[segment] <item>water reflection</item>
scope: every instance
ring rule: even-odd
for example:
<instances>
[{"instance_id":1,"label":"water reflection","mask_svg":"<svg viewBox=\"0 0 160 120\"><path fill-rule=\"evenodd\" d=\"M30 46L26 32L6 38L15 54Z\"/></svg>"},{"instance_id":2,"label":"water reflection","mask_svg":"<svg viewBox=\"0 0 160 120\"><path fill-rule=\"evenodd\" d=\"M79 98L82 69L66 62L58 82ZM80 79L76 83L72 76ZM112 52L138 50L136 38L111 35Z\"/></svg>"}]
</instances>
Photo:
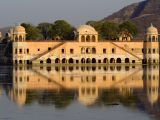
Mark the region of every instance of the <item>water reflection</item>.
<instances>
[{"instance_id":1,"label":"water reflection","mask_svg":"<svg viewBox=\"0 0 160 120\"><path fill-rule=\"evenodd\" d=\"M125 106L130 107L137 104L138 101L145 101L146 106L150 106L152 107L157 104L158 97L159 81L159 66L142 66L144 67L136 66L96 66L98 67L90 66L80 66L82 67L74 66L64 66L60 67L16 67L10 68L6 70L4 68L0 70L0 84L1 82L0 91L0 95L1 93L2 85L9 98L14 101L20 106L25 105L29 105L32 103L37 102L40 104L49 105L53 104L58 108L64 108L70 105L74 100L78 100L81 104L89 106L108 106L113 102L121 104ZM11 82L13 84L7 84ZM12 74L9 73L12 71ZM147 95L145 96L141 94Z\"/></svg>"}]
</instances>

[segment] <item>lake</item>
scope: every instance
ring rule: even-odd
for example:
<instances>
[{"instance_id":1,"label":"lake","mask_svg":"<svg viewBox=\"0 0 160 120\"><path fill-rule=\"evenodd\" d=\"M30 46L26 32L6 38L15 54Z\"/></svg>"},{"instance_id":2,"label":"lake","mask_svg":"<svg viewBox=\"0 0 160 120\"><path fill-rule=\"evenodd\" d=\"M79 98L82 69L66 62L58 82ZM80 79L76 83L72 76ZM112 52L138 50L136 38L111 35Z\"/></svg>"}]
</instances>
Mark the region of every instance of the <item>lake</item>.
<instances>
[{"instance_id":1,"label":"lake","mask_svg":"<svg viewBox=\"0 0 160 120\"><path fill-rule=\"evenodd\" d=\"M159 66L22 66L18 67L6 66L0 66L0 120L43 120L47 119L66 120L123 120L159 120L160 116L159 83Z\"/></svg>"}]
</instances>

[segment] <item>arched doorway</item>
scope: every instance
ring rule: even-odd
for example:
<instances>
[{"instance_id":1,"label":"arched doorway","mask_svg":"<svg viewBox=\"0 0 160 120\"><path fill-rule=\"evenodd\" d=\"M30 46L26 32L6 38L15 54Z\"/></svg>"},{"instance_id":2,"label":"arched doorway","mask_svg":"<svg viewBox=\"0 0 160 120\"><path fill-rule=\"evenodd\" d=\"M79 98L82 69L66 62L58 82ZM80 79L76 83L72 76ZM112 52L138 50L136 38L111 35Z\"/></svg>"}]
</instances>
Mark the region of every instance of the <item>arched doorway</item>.
<instances>
[{"instance_id":1,"label":"arched doorway","mask_svg":"<svg viewBox=\"0 0 160 120\"><path fill-rule=\"evenodd\" d=\"M55 61L55 63L60 63L60 59L58 58L56 58Z\"/></svg>"},{"instance_id":2,"label":"arched doorway","mask_svg":"<svg viewBox=\"0 0 160 120\"><path fill-rule=\"evenodd\" d=\"M121 59L119 58L117 58L117 63L121 63Z\"/></svg>"},{"instance_id":3,"label":"arched doorway","mask_svg":"<svg viewBox=\"0 0 160 120\"><path fill-rule=\"evenodd\" d=\"M103 63L108 63L108 59L106 58L104 58Z\"/></svg>"},{"instance_id":4,"label":"arched doorway","mask_svg":"<svg viewBox=\"0 0 160 120\"><path fill-rule=\"evenodd\" d=\"M126 58L125 61L125 63L129 63L129 58Z\"/></svg>"},{"instance_id":5,"label":"arched doorway","mask_svg":"<svg viewBox=\"0 0 160 120\"><path fill-rule=\"evenodd\" d=\"M113 58L111 58L110 61L110 63L115 63L115 59Z\"/></svg>"},{"instance_id":6,"label":"arched doorway","mask_svg":"<svg viewBox=\"0 0 160 120\"><path fill-rule=\"evenodd\" d=\"M86 51L87 55L88 54L91 52L90 48L87 48Z\"/></svg>"},{"instance_id":7,"label":"arched doorway","mask_svg":"<svg viewBox=\"0 0 160 120\"><path fill-rule=\"evenodd\" d=\"M92 60L92 63L96 63L96 59L94 57Z\"/></svg>"},{"instance_id":8,"label":"arched doorway","mask_svg":"<svg viewBox=\"0 0 160 120\"><path fill-rule=\"evenodd\" d=\"M62 63L67 63L67 59L63 58L62 61Z\"/></svg>"},{"instance_id":9,"label":"arched doorway","mask_svg":"<svg viewBox=\"0 0 160 120\"><path fill-rule=\"evenodd\" d=\"M69 60L69 63L74 63L74 61L71 57Z\"/></svg>"},{"instance_id":10,"label":"arched doorway","mask_svg":"<svg viewBox=\"0 0 160 120\"><path fill-rule=\"evenodd\" d=\"M86 62L87 63L91 63L91 59L89 57Z\"/></svg>"},{"instance_id":11,"label":"arched doorway","mask_svg":"<svg viewBox=\"0 0 160 120\"><path fill-rule=\"evenodd\" d=\"M46 61L46 63L51 63L51 59L49 57Z\"/></svg>"},{"instance_id":12,"label":"arched doorway","mask_svg":"<svg viewBox=\"0 0 160 120\"><path fill-rule=\"evenodd\" d=\"M81 63L85 63L85 59L83 57L81 60Z\"/></svg>"}]
</instances>

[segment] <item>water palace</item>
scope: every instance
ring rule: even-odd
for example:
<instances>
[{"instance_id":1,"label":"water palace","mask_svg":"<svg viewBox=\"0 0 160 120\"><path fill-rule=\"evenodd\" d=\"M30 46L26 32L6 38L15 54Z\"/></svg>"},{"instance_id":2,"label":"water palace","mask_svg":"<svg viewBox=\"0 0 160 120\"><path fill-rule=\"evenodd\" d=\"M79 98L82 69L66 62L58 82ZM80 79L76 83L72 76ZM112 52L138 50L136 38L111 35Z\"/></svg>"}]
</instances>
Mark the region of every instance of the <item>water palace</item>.
<instances>
[{"instance_id":1,"label":"water palace","mask_svg":"<svg viewBox=\"0 0 160 120\"><path fill-rule=\"evenodd\" d=\"M13 41L12 46L12 59L13 65L21 65L30 64L35 65L58 64L144 64L142 63L149 64L159 64L159 52L158 31L152 24L147 30L146 35L146 39L142 41L130 41L131 38L124 34L120 36L118 40L114 41L109 40L103 41L98 41L98 32L94 28L89 25L81 25L77 27L74 33L76 40L72 41L49 40L43 41L38 40L34 41L26 41L26 32L24 26L23 28L20 24L13 28L7 33L11 41ZM0 44L1 49L0 50L1 57L1 61L7 62L6 58L2 56L4 49L2 49L3 44ZM1 33L0 36L1 38Z\"/></svg>"}]
</instances>

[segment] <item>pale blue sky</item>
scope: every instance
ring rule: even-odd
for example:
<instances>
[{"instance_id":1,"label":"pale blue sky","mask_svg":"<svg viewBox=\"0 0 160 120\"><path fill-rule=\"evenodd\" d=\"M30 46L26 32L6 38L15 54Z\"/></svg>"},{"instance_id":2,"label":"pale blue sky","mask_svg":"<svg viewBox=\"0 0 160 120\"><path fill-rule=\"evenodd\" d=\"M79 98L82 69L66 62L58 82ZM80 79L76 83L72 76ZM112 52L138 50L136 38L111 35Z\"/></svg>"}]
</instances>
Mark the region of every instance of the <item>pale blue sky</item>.
<instances>
[{"instance_id":1,"label":"pale blue sky","mask_svg":"<svg viewBox=\"0 0 160 120\"><path fill-rule=\"evenodd\" d=\"M124 7L133 3L139 2L144 0L1 0L0 7L0 13L1 17L0 24L0 28L14 25L14 23L23 22L29 22L35 25L42 22L49 22L54 23L54 21L59 20L65 20L69 23L74 26L77 26L81 24L85 24L88 20L100 20L115 12L116 12Z\"/></svg>"}]
</instances>

